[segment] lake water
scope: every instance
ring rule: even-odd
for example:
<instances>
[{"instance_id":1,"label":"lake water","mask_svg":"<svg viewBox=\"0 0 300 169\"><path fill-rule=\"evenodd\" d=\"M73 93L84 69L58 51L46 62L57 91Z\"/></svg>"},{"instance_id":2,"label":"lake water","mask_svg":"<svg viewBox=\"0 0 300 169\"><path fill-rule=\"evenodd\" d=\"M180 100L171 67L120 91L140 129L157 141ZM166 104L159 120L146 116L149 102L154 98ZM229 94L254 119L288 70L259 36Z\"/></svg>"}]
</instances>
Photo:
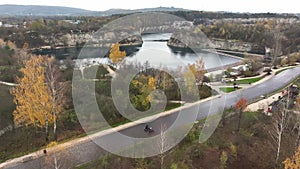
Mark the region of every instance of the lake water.
<instances>
[{"instance_id":1,"label":"lake water","mask_svg":"<svg viewBox=\"0 0 300 169\"><path fill-rule=\"evenodd\" d=\"M206 69L214 68L238 62L241 59L226 56L218 54L206 52L200 53L195 53L191 51L183 50L179 50L175 51L175 50L170 48L167 44L167 40L170 38L171 34L167 33L163 34L151 34L143 35L142 40L143 38L143 43L142 47L140 47L138 51L132 54L128 57L126 59L133 62L139 62L144 63L142 62L149 61L150 65L156 67L156 66L176 68L176 67L194 63L201 57L204 60Z\"/></svg>"},{"instance_id":2,"label":"lake water","mask_svg":"<svg viewBox=\"0 0 300 169\"><path fill-rule=\"evenodd\" d=\"M162 67L175 68L179 66L184 66L193 63L201 57L204 60L206 69L214 68L238 62L240 59L222 55L218 54L205 52L201 53L194 53L194 52L181 49L177 50L172 49L167 45L167 41L171 35L170 33L166 33L162 34L147 34L142 36L143 41L143 45L140 47L122 47L121 50L126 50L128 55L126 61L138 63L137 62L143 63L147 61L154 67ZM78 56L82 57L82 53L80 54L82 48L62 48L60 49L38 51L34 53L39 54L51 54L55 55L59 59L65 59L66 57L70 57L74 59L78 57ZM106 63L109 59L104 58L97 54L97 49L90 50L85 48L83 51L94 51L93 57L98 57L93 59L85 59L81 62L96 63Z\"/></svg>"}]
</instances>

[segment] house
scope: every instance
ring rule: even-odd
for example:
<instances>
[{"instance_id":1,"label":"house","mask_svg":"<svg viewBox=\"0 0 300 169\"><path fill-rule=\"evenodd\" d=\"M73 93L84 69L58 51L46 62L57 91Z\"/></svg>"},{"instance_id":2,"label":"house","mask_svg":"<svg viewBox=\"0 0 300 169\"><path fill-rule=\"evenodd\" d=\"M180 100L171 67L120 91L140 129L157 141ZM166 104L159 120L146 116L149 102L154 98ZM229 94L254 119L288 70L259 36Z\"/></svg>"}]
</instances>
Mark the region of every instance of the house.
<instances>
[{"instance_id":1,"label":"house","mask_svg":"<svg viewBox=\"0 0 300 169\"><path fill-rule=\"evenodd\" d=\"M230 75L233 76L238 76L239 75L243 72L249 70L249 68L248 64L243 64L245 65L240 65L232 67L232 72L230 72Z\"/></svg>"}]
</instances>

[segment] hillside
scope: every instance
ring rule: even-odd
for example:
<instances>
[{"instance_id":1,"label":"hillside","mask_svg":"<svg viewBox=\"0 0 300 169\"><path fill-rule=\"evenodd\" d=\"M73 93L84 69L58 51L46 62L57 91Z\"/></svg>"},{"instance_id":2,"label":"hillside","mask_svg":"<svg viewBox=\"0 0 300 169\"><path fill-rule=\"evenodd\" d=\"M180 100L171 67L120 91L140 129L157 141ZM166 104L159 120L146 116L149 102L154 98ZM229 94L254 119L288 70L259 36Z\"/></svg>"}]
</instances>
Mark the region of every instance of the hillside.
<instances>
[{"instance_id":1,"label":"hillside","mask_svg":"<svg viewBox=\"0 0 300 169\"><path fill-rule=\"evenodd\" d=\"M132 10L128 9L111 9L104 11L93 11L76 8L67 7L55 6L48 6L26 5L0 5L0 16L54 16L76 16L80 15L87 16L107 16L117 14L124 14L140 12L162 11L166 11L170 12L175 11L187 11L186 9L169 7L148 8L140 9L136 9Z\"/></svg>"},{"instance_id":2,"label":"hillside","mask_svg":"<svg viewBox=\"0 0 300 169\"><path fill-rule=\"evenodd\" d=\"M66 7L51 6L47 6L27 5L0 5L0 15L19 15L24 16L29 15L40 16L59 15L68 15L85 14L91 11L82 9Z\"/></svg>"}]
</instances>

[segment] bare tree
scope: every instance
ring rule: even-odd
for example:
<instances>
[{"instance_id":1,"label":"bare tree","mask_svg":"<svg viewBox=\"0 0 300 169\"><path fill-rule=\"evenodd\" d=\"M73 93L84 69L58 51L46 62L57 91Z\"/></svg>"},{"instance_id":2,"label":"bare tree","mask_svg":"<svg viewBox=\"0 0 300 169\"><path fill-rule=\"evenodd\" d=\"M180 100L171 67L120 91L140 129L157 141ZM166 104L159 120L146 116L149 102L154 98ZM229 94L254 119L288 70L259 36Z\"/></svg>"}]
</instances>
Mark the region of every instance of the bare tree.
<instances>
[{"instance_id":1,"label":"bare tree","mask_svg":"<svg viewBox=\"0 0 300 169\"><path fill-rule=\"evenodd\" d=\"M279 62L278 64L278 55L279 57L282 53L282 37L283 39L282 33L279 33L281 32L275 30L273 33L274 42L276 42L273 45L273 51L274 49L273 56L273 66L277 66L276 65L281 63Z\"/></svg>"},{"instance_id":2,"label":"bare tree","mask_svg":"<svg viewBox=\"0 0 300 169\"><path fill-rule=\"evenodd\" d=\"M63 162L61 158L62 154L61 152L53 152L52 154L47 156L46 161L46 165L47 163L48 168L61 169L63 168Z\"/></svg>"},{"instance_id":3,"label":"bare tree","mask_svg":"<svg viewBox=\"0 0 300 169\"><path fill-rule=\"evenodd\" d=\"M57 142L52 142L47 145L48 148L54 147L54 149L53 150L49 152L45 152L45 161L44 168L49 169L64 169L73 168L74 166L74 160L77 160L72 156L71 156L66 148L57 144Z\"/></svg>"},{"instance_id":4,"label":"bare tree","mask_svg":"<svg viewBox=\"0 0 300 169\"><path fill-rule=\"evenodd\" d=\"M298 115L297 114L296 121L294 127L294 128L297 132L297 135L295 143L295 148L299 148L298 147L300 144L300 116Z\"/></svg>"},{"instance_id":5,"label":"bare tree","mask_svg":"<svg viewBox=\"0 0 300 169\"><path fill-rule=\"evenodd\" d=\"M62 82L61 80L62 74L58 66L55 62L55 58L53 56L51 57L46 59L45 64L46 62L46 76L45 74L47 84L49 89L49 94L51 95L52 101L52 112L54 120L53 125L53 126L54 137L56 141L57 118L57 115L63 111L63 107L65 103L65 98L64 94L66 87L66 82Z\"/></svg>"},{"instance_id":6,"label":"bare tree","mask_svg":"<svg viewBox=\"0 0 300 169\"><path fill-rule=\"evenodd\" d=\"M300 116L297 112L296 115L296 121L293 129L297 131L297 135L295 143L295 148L297 149L300 144ZM296 111L299 111L300 109L300 97L296 98Z\"/></svg>"},{"instance_id":7,"label":"bare tree","mask_svg":"<svg viewBox=\"0 0 300 169\"><path fill-rule=\"evenodd\" d=\"M273 121L271 129L269 132L271 136L273 139L274 143L277 148L276 149L276 156L275 161L277 165L278 162L281 149L282 138L286 128L287 128L289 120L289 114L288 110L283 107L281 107L279 111L273 115Z\"/></svg>"},{"instance_id":8,"label":"bare tree","mask_svg":"<svg viewBox=\"0 0 300 169\"><path fill-rule=\"evenodd\" d=\"M159 138L158 145L160 156L159 154L160 158L160 162L161 168L163 168L164 162L164 160L167 155L167 151L172 147L168 139L167 134L167 126L165 124L161 123L160 130Z\"/></svg>"}]
</instances>

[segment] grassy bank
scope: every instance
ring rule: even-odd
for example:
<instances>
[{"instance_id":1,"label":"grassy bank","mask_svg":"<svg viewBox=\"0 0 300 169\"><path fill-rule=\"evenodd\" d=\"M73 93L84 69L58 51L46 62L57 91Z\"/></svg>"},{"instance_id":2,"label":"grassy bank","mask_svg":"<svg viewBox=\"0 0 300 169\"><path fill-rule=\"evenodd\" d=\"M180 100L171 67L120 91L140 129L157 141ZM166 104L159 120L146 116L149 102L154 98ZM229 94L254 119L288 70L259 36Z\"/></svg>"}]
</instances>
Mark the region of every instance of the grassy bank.
<instances>
[{"instance_id":1,"label":"grassy bank","mask_svg":"<svg viewBox=\"0 0 300 169\"><path fill-rule=\"evenodd\" d=\"M259 81L265 77L257 77L255 78L250 78L244 79L233 81L230 82L230 84L236 83L239 84L251 84L256 82Z\"/></svg>"},{"instance_id":2,"label":"grassy bank","mask_svg":"<svg viewBox=\"0 0 300 169\"><path fill-rule=\"evenodd\" d=\"M260 112L245 112L242 116L240 132L237 132L238 120L238 114L233 115L222 120L212 136L205 143L199 143L199 138L200 132L204 124L204 120L194 125L194 126L189 133L179 144L169 151L164 154L164 161L161 167L161 156L159 155L151 157L135 159L122 157L111 154L101 157L99 159L77 167L80 169L94 169L117 168L121 165L124 168L132 169L137 168L157 169L158 168L181 168L185 169L192 168L226 168L230 169L241 168L274 168L275 158L276 153L272 139L269 134L269 129L272 125L271 122L271 118L266 116ZM293 143L295 136L291 135L284 135L281 153L279 161L282 161L293 152L294 148Z\"/></svg>"},{"instance_id":3,"label":"grassy bank","mask_svg":"<svg viewBox=\"0 0 300 169\"><path fill-rule=\"evenodd\" d=\"M276 75L286 70L290 69L290 67L286 68L284 68L276 72L275 75Z\"/></svg>"},{"instance_id":4,"label":"grassy bank","mask_svg":"<svg viewBox=\"0 0 300 169\"><path fill-rule=\"evenodd\" d=\"M239 89L241 89L241 87L239 87L236 89L233 87L223 87L219 88L220 90L226 93L229 93L235 91Z\"/></svg>"}]
</instances>

